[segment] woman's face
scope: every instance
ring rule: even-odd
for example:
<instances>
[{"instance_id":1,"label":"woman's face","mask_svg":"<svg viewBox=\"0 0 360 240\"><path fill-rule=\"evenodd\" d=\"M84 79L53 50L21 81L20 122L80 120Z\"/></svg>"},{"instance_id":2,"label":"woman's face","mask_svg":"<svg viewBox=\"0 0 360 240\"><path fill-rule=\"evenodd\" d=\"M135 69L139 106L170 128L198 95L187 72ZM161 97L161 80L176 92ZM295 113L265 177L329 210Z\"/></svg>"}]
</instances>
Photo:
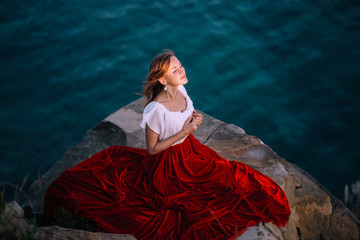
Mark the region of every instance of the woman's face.
<instances>
[{"instance_id":1,"label":"woman's face","mask_svg":"<svg viewBox=\"0 0 360 240\"><path fill-rule=\"evenodd\" d=\"M164 76L163 78L165 81L165 85L174 86L178 86L186 84L188 81L188 79L187 79L184 67L183 67L178 59L174 56L173 55L170 59L170 64L169 68L167 72Z\"/></svg>"}]
</instances>

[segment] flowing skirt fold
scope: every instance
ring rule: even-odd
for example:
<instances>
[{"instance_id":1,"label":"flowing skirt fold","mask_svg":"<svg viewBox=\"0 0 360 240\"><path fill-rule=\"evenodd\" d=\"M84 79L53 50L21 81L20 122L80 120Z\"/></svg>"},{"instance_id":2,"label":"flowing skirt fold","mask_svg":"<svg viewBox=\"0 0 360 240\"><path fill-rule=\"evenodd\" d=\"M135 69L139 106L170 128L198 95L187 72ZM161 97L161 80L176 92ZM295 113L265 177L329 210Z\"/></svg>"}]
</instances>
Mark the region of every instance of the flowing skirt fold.
<instances>
[{"instance_id":1,"label":"flowing skirt fold","mask_svg":"<svg viewBox=\"0 0 360 240\"><path fill-rule=\"evenodd\" d=\"M88 219L94 223L98 231L116 233L130 233L138 239L187 239L191 240L226 239L234 239L245 231L247 227L256 225L261 222L272 222L277 226L284 226L287 222L291 213L288 201L283 191L275 181L243 163L224 159L211 149L201 143L190 134L184 142L171 147L160 153L151 156L145 150L123 146L113 146L105 149L80 163L74 167L63 172L49 187L45 195L44 214L45 224L50 224L57 209L62 207L71 212L74 217Z\"/></svg>"}]
</instances>

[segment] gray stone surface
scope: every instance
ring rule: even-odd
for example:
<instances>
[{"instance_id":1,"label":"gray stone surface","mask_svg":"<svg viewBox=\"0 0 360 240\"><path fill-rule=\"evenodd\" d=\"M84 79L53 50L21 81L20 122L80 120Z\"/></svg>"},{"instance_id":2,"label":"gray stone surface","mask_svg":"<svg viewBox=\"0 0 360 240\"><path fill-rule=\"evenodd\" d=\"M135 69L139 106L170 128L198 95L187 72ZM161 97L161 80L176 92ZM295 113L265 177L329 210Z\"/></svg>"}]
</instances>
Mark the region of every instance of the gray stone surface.
<instances>
[{"instance_id":1,"label":"gray stone surface","mask_svg":"<svg viewBox=\"0 0 360 240\"><path fill-rule=\"evenodd\" d=\"M251 239L359 239L360 229L359 220L348 210L344 204L335 197L304 170L280 157L268 146L255 136L247 135L243 129L232 124L227 124L208 115L204 114L204 121L195 134L196 138L216 151L222 156L230 160L243 162L274 179L285 192L289 200L292 212L288 224L284 227L278 228L270 223L249 228L238 240ZM62 171L71 167L107 146L119 144L142 148L145 147L144 133L139 125L142 118L142 98L120 109L106 118L100 125L90 130L84 140L70 150L46 173L41 177L41 188L37 191L39 183L35 182L32 186L33 193L31 197L37 211L42 211L42 203L45 191L48 186Z\"/></svg>"}]
</instances>

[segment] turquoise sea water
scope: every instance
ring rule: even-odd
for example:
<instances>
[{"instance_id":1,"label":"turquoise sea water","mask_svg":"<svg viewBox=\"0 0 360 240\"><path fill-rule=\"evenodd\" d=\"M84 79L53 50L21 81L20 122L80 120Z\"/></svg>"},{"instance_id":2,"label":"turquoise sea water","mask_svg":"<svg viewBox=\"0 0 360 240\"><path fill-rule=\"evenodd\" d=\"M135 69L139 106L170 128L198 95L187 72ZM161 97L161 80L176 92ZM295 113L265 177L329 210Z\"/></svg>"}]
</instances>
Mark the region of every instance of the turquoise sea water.
<instances>
[{"instance_id":1,"label":"turquoise sea water","mask_svg":"<svg viewBox=\"0 0 360 240\"><path fill-rule=\"evenodd\" d=\"M353 183L360 178L360 140L360 114L358 110L360 103L360 5L359 1L311 0L247 1L98 1L21 1L5 0L0 2L0 66L1 70L0 111L1 128L0 135L1 158L0 180L19 183L27 174L30 182L37 178L38 171L42 175L58 160L67 149L75 145L86 135L86 131L123 106L139 98L134 92L141 92L142 82L146 76L151 59L164 48L173 49L186 69L189 82L186 87L194 102L195 107L223 121L239 125L249 134L257 136L281 156L305 169L341 199L344 185Z\"/></svg>"}]
</instances>

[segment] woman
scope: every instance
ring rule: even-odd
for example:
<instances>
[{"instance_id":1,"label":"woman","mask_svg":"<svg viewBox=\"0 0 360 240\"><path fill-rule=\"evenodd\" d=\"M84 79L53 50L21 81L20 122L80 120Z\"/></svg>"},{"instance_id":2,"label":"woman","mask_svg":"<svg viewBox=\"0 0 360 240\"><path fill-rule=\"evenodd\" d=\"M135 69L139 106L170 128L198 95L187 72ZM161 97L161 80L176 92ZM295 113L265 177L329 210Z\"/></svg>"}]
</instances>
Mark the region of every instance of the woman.
<instances>
[{"instance_id":1,"label":"woman","mask_svg":"<svg viewBox=\"0 0 360 240\"><path fill-rule=\"evenodd\" d=\"M65 172L49 186L45 198L44 215L46 224L50 223L56 210L60 207L67 209L77 218L86 218L94 223L98 231L120 233L130 233L138 239L193 239L197 240L220 239L234 239L245 231L247 227L263 222L272 222L278 226L285 226L291 212L287 198L281 188L270 178L242 163L224 159L211 149L199 142L192 134L202 122L202 115L195 111L192 102L183 85L188 81L183 67L172 51L167 50L154 58L150 66L150 72L143 91L146 101L141 127L145 129L146 149L139 149L122 146L112 146L98 153Z\"/></svg>"}]
</instances>

